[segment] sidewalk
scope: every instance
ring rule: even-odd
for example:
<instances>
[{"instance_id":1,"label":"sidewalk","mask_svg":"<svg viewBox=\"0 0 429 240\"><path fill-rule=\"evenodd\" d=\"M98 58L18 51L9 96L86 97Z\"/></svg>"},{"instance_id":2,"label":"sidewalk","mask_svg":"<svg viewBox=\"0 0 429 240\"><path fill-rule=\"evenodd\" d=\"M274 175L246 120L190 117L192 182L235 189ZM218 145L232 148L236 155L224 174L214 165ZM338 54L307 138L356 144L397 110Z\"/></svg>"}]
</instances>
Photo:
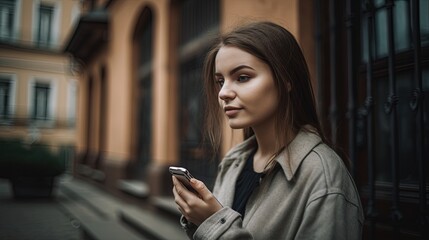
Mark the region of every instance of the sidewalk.
<instances>
[{"instance_id":1,"label":"sidewalk","mask_svg":"<svg viewBox=\"0 0 429 240\"><path fill-rule=\"evenodd\" d=\"M5 240L55 240L59 239L76 240L83 240L82 235L80 230L77 226L73 224L64 212L59 202L65 200L60 197L49 199L23 199L17 200L13 198L11 186L9 180L0 178L0 239Z\"/></svg>"},{"instance_id":2,"label":"sidewalk","mask_svg":"<svg viewBox=\"0 0 429 240\"><path fill-rule=\"evenodd\" d=\"M120 199L107 193L91 184L75 178L70 177L66 177L57 182L58 195L66 200L59 203L74 222L75 226L81 229L84 239L104 240L123 239L129 240L140 239L148 239L173 240L188 239L181 227L177 219L173 219L164 216L157 211L150 210L127 203ZM164 209L164 211L171 211L172 200L160 198L151 198L150 200L154 205Z\"/></svg>"}]
</instances>

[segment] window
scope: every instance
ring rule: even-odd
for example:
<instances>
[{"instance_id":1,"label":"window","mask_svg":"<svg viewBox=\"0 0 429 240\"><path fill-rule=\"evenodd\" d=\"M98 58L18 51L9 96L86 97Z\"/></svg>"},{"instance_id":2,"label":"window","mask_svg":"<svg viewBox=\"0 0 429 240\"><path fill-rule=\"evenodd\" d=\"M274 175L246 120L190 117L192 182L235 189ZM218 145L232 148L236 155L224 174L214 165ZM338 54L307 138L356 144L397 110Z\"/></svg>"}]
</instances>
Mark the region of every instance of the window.
<instances>
[{"instance_id":1,"label":"window","mask_svg":"<svg viewBox=\"0 0 429 240\"><path fill-rule=\"evenodd\" d=\"M39 19L38 30L37 41L40 47L41 46L48 46L52 43L52 39L51 37L52 33L52 29L53 15L54 9L52 6L44 5L40 5L39 10Z\"/></svg>"},{"instance_id":2,"label":"window","mask_svg":"<svg viewBox=\"0 0 429 240\"><path fill-rule=\"evenodd\" d=\"M137 80L135 85L136 93L135 91L136 109L136 125L137 133L136 137L137 146L135 154L137 160L133 172L129 172L132 178L141 178L149 165L151 157L151 150L153 145L152 141L152 129L153 125L152 120L153 112L152 107L153 89L152 85L153 77L153 72L152 68L153 64L153 49L154 27L154 22L152 10L148 7L145 7L142 11L139 18L134 35L133 40L136 47L136 56L138 57L137 68ZM100 111L100 116L102 120L106 112L106 102L104 99L107 91L106 78L106 69L103 68L101 76L102 76L101 83L102 95ZM100 123L100 131L103 132L101 128L106 126L104 121ZM101 144L105 144L101 135L100 137Z\"/></svg>"},{"instance_id":3,"label":"window","mask_svg":"<svg viewBox=\"0 0 429 240\"><path fill-rule=\"evenodd\" d=\"M374 89L373 95L375 102L374 109L375 124L382 127L375 128L375 154L377 161L376 180L382 182L391 182L396 178L392 174L392 159L395 153L399 162L398 178L401 184L417 184L419 180L416 158L416 122L415 111L409 106L412 99L413 91L417 88L414 77L413 47L412 20L411 2L399 0L393 1L393 38L395 71L394 78L395 94L398 99L396 104L398 145L401 145L395 152L391 142L385 140L390 138L392 134L392 127L390 127L391 115L385 113L385 106L392 87L389 82L389 73L387 61L388 55L388 43L389 39L388 32L388 1L376 0L373 5L366 6L361 9L361 48L363 49L361 59L361 68L365 69L371 53L372 69L371 79ZM427 18L428 0L421 0L418 7L420 29L421 59L425 61L428 57L427 52L429 35ZM427 91L425 87L429 79L423 74L422 80L423 92ZM423 63L419 66L424 74L428 70L428 65ZM360 96L364 96L368 93L363 89L357 92ZM368 17L369 13L373 14L374 22L369 22ZM428 124L427 120L423 118L423 129L427 128ZM363 80L366 75L366 69L361 73ZM369 29L373 29L372 35L369 34ZM371 35L371 41L367 40ZM423 109L425 115L427 110Z\"/></svg>"},{"instance_id":4,"label":"window","mask_svg":"<svg viewBox=\"0 0 429 240\"><path fill-rule=\"evenodd\" d=\"M36 77L31 77L28 82L28 94L27 103L28 109L27 113L28 119L30 124L35 124L36 127L50 128L54 127L56 123L56 109L58 100L58 96L57 85L58 83L56 79L52 79L41 76Z\"/></svg>"},{"instance_id":5,"label":"window","mask_svg":"<svg viewBox=\"0 0 429 240\"><path fill-rule=\"evenodd\" d=\"M8 125L12 123L14 113L15 97L16 82L15 77L14 75L0 74L0 124L4 124Z\"/></svg>"},{"instance_id":6,"label":"window","mask_svg":"<svg viewBox=\"0 0 429 240\"><path fill-rule=\"evenodd\" d=\"M219 23L219 13L220 9L219 0L210 0L206 1L192 0L186 0L182 2L181 15L181 29L180 42L182 46L190 42L202 37L206 33L214 29L217 31Z\"/></svg>"},{"instance_id":7,"label":"window","mask_svg":"<svg viewBox=\"0 0 429 240\"><path fill-rule=\"evenodd\" d=\"M0 118L1 120L8 119L10 116L10 111L9 106L11 89L11 85L10 80L6 79L0 79Z\"/></svg>"},{"instance_id":8,"label":"window","mask_svg":"<svg viewBox=\"0 0 429 240\"><path fill-rule=\"evenodd\" d=\"M37 83L35 84L34 95L34 109L33 118L39 120L48 120L49 114L48 106L50 94L50 88L49 84L43 83Z\"/></svg>"},{"instance_id":9,"label":"window","mask_svg":"<svg viewBox=\"0 0 429 240\"><path fill-rule=\"evenodd\" d=\"M412 48L412 38L410 14L410 2L408 1L396 0L394 3L393 11L394 19L393 18L395 54L406 52ZM387 29L388 21L386 5L385 1L379 0L375 0L373 7L375 21L374 30L375 35L372 43L374 50L375 59L379 59L388 56L388 38ZM421 0L419 6L420 6L419 11L421 46L427 46L429 42L429 16L427 12L429 8L429 0ZM362 54L362 61L365 62L368 60L368 20L366 16L367 12L367 9L362 9L363 13L361 17L362 24L361 25L361 38L363 51Z\"/></svg>"},{"instance_id":10,"label":"window","mask_svg":"<svg viewBox=\"0 0 429 240\"><path fill-rule=\"evenodd\" d=\"M332 119L339 119L338 124L331 129L332 133L338 133L338 145L348 150L348 155L354 164L352 170L367 214L364 230L364 239L427 239L427 223L419 224L420 219L427 219L427 202L429 179L427 163L429 151L429 112L427 94L429 87L429 19L428 14L429 0L412 1L400 0L369 0L367 1L329 1L329 6L319 10L317 29L322 37L318 40L320 85L324 95L322 113L335 108ZM323 48L325 41L331 43L328 50ZM336 76L345 81L331 81ZM334 94L338 95L333 99L326 99ZM329 27L340 21L336 28ZM345 62L346 68L339 63Z\"/></svg>"},{"instance_id":11,"label":"window","mask_svg":"<svg viewBox=\"0 0 429 240\"><path fill-rule=\"evenodd\" d=\"M15 10L15 0L0 0L0 38L3 39L7 39L12 37L13 35L14 20Z\"/></svg>"},{"instance_id":12,"label":"window","mask_svg":"<svg viewBox=\"0 0 429 240\"><path fill-rule=\"evenodd\" d=\"M204 159L214 154L209 146L208 142L203 139L201 130L204 126L203 119L204 105L203 107L202 65L205 56L212 42L212 39L219 30L220 0L208 0L204 1L194 0L186 0L181 2L179 24L180 28L179 39L179 90L179 124L180 160L180 164L190 170L196 178L203 180L210 188L214 182L216 171L216 162L212 161L208 164Z\"/></svg>"}]
</instances>

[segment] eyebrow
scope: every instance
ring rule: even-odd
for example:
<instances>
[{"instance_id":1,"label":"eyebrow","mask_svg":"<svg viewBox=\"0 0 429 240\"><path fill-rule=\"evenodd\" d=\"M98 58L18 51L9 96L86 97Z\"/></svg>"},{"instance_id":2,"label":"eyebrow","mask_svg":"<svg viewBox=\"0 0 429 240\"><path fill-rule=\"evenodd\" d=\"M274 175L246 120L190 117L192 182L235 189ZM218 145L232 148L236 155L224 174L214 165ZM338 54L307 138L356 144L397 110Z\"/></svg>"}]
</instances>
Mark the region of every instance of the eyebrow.
<instances>
[{"instance_id":1,"label":"eyebrow","mask_svg":"<svg viewBox=\"0 0 429 240\"><path fill-rule=\"evenodd\" d=\"M234 74L240 70L243 69L247 69L245 68L249 69L254 70L252 67L245 65L240 65L236 67L229 72L229 75L233 75ZM215 76L221 76L222 74L218 72L215 72Z\"/></svg>"}]
</instances>

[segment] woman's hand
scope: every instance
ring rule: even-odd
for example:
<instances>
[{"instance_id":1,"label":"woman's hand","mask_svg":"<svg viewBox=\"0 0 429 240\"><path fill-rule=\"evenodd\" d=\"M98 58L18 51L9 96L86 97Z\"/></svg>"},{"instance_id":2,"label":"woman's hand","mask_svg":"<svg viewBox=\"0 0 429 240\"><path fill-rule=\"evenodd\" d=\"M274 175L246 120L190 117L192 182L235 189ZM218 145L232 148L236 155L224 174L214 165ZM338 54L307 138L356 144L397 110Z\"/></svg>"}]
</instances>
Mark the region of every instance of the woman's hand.
<instances>
[{"instance_id":1,"label":"woman's hand","mask_svg":"<svg viewBox=\"0 0 429 240\"><path fill-rule=\"evenodd\" d=\"M194 178L192 178L190 182L191 186L195 189L199 196L196 195L190 191L174 176L172 176L173 182L173 192L176 204L177 204L180 211L188 221L193 223L198 226L213 214L220 210L222 206L217 200L213 194L208 190L204 183Z\"/></svg>"}]
</instances>

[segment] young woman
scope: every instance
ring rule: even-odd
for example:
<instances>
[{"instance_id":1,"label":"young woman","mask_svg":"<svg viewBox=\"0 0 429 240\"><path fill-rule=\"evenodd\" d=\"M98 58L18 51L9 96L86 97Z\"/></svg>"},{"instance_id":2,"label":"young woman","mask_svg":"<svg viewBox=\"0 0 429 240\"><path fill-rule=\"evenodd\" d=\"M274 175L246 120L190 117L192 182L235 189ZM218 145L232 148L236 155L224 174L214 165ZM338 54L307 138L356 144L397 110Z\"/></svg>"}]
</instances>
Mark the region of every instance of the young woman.
<instances>
[{"instance_id":1,"label":"young woman","mask_svg":"<svg viewBox=\"0 0 429 240\"><path fill-rule=\"evenodd\" d=\"M298 44L292 34L282 27L271 22L256 22L238 28L220 38L218 42L208 54L204 68L206 94L207 98L207 131L215 149L219 148L221 140L220 130L224 116L232 129L244 129L246 140L229 151L221 162L212 194L200 180L192 179L191 184L198 194L189 191L173 176L173 193L179 209L183 215L181 222L190 237L196 239L360 239L364 217L357 189L345 165L338 155L327 145L318 120L308 69L304 57Z\"/></svg>"}]
</instances>

